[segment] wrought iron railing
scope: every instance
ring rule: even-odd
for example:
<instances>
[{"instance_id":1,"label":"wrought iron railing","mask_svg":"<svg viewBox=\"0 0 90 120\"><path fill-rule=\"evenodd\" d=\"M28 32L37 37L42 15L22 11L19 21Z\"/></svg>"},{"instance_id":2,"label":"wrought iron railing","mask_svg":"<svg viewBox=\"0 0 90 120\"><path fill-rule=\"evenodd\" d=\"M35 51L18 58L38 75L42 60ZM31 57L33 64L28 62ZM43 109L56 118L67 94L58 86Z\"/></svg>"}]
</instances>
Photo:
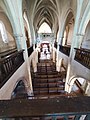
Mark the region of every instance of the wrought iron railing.
<instances>
[{"instance_id":1,"label":"wrought iron railing","mask_svg":"<svg viewBox=\"0 0 90 120\"><path fill-rule=\"evenodd\" d=\"M34 46L28 48L28 57L32 54L33 50L33 47Z\"/></svg>"},{"instance_id":2,"label":"wrought iron railing","mask_svg":"<svg viewBox=\"0 0 90 120\"><path fill-rule=\"evenodd\" d=\"M82 49L75 48L76 52L75 57L74 59L81 64L89 69L90 69L90 50Z\"/></svg>"},{"instance_id":3,"label":"wrought iron railing","mask_svg":"<svg viewBox=\"0 0 90 120\"><path fill-rule=\"evenodd\" d=\"M0 60L0 89L12 75L23 63L24 62L23 53L24 50L22 50L20 51L15 53Z\"/></svg>"},{"instance_id":4,"label":"wrought iron railing","mask_svg":"<svg viewBox=\"0 0 90 120\"><path fill-rule=\"evenodd\" d=\"M20 99L8 100L0 101L0 119L15 118L19 120L24 120L22 119L28 120L90 120L90 97L85 96L83 97L67 97L54 98L42 99ZM84 118L82 119L81 118L82 114Z\"/></svg>"},{"instance_id":5,"label":"wrought iron railing","mask_svg":"<svg viewBox=\"0 0 90 120\"><path fill-rule=\"evenodd\" d=\"M56 43L55 41L54 46L57 50L57 42Z\"/></svg>"},{"instance_id":6,"label":"wrought iron railing","mask_svg":"<svg viewBox=\"0 0 90 120\"><path fill-rule=\"evenodd\" d=\"M70 52L70 46L65 46L59 45L59 51L63 53L68 56L69 56Z\"/></svg>"}]
</instances>

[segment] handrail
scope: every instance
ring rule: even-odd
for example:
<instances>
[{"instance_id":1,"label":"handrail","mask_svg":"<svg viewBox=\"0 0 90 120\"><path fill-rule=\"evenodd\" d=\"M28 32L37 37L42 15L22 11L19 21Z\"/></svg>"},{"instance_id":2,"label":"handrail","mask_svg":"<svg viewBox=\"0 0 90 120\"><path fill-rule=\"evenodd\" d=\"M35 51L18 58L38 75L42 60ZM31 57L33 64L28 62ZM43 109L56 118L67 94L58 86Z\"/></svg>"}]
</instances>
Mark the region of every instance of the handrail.
<instances>
[{"instance_id":1,"label":"handrail","mask_svg":"<svg viewBox=\"0 0 90 120\"><path fill-rule=\"evenodd\" d=\"M32 54L33 50L33 46L32 46L27 49L28 53L28 57Z\"/></svg>"},{"instance_id":2,"label":"handrail","mask_svg":"<svg viewBox=\"0 0 90 120\"><path fill-rule=\"evenodd\" d=\"M8 100L4 100L0 101L0 116L1 120L3 118L16 118L14 117L21 118L25 117L27 118L31 118L31 119L35 117L40 118L43 120L43 118L47 117L51 117L52 119L50 120L57 120L58 117L63 117L64 119L62 120L70 120L68 119L71 115L72 116L75 118L72 120L79 120L82 115L86 115L87 119L88 120L90 120L90 97L85 96L83 97L69 97L71 98L65 97L54 98L42 99L20 99Z\"/></svg>"},{"instance_id":3,"label":"handrail","mask_svg":"<svg viewBox=\"0 0 90 120\"><path fill-rule=\"evenodd\" d=\"M59 45L59 51L63 53L68 56L69 56L70 52L70 46L65 46Z\"/></svg>"},{"instance_id":4,"label":"handrail","mask_svg":"<svg viewBox=\"0 0 90 120\"><path fill-rule=\"evenodd\" d=\"M84 49L73 48L76 50L75 58L73 59L75 60L87 68L90 69L90 50Z\"/></svg>"},{"instance_id":5,"label":"handrail","mask_svg":"<svg viewBox=\"0 0 90 120\"><path fill-rule=\"evenodd\" d=\"M20 50L22 51L19 51L4 58L0 59L0 89L12 75L23 63L24 62L23 53L24 50Z\"/></svg>"},{"instance_id":6,"label":"handrail","mask_svg":"<svg viewBox=\"0 0 90 120\"><path fill-rule=\"evenodd\" d=\"M8 50L0 53L0 57L3 58L7 56L16 52L17 52L17 49L15 47L14 49Z\"/></svg>"},{"instance_id":7,"label":"handrail","mask_svg":"<svg viewBox=\"0 0 90 120\"><path fill-rule=\"evenodd\" d=\"M75 50L84 51L88 53L90 53L90 49L86 49L82 48L78 49L80 48L74 48Z\"/></svg>"}]
</instances>

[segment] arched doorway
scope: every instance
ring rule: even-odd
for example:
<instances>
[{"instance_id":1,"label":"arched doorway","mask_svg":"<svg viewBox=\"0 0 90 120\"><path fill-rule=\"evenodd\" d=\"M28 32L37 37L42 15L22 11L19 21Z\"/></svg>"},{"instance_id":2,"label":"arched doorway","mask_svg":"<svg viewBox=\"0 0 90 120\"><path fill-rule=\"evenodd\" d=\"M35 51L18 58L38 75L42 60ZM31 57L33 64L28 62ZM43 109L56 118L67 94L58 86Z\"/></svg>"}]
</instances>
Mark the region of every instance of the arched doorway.
<instances>
[{"instance_id":1,"label":"arched doorway","mask_svg":"<svg viewBox=\"0 0 90 120\"><path fill-rule=\"evenodd\" d=\"M71 77L71 78L68 83L69 87L68 85L68 92L73 94L77 96L86 95L88 95L87 91L89 83L89 81L81 77Z\"/></svg>"},{"instance_id":2,"label":"arched doorway","mask_svg":"<svg viewBox=\"0 0 90 120\"><path fill-rule=\"evenodd\" d=\"M11 98L12 99L24 98L28 98L28 96L25 85L23 81L24 80L20 80L20 81L16 83L16 87L14 89L12 93Z\"/></svg>"}]
</instances>

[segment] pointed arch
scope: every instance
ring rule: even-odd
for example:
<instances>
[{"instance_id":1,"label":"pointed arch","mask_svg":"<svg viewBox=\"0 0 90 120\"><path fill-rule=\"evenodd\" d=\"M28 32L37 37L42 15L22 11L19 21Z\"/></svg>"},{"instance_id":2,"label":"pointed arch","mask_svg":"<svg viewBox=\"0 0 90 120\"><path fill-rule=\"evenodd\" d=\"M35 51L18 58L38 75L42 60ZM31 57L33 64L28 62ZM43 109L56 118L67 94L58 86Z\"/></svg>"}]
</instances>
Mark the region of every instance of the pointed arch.
<instances>
[{"instance_id":1,"label":"pointed arch","mask_svg":"<svg viewBox=\"0 0 90 120\"><path fill-rule=\"evenodd\" d=\"M28 85L27 81L24 77L20 77L22 78L19 78L14 86L13 90L11 94L11 99L17 98L28 97L28 91L27 87Z\"/></svg>"},{"instance_id":2,"label":"pointed arch","mask_svg":"<svg viewBox=\"0 0 90 120\"><path fill-rule=\"evenodd\" d=\"M78 32L78 34L84 35L85 33L86 28L88 23L89 23L90 17L90 0L87 6L83 16L81 20L80 25Z\"/></svg>"},{"instance_id":3,"label":"pointed arch","mask_svg":"<svg viewBox=\"0 0 90 120\"><path fill-rule=\"evenodd\" d=\"M84 88L86 84L86 82L88 82L86 79L80 76L73 76L69 79L68 84L68 91L66 92L70 93L72 89L72 88L76 81L77 82L78 80L79 84L82 84L80 85L84 87L82 88L84 92Z\"/></svg>"},{"instance_id":4,"label":"pointed arch","mask_svg":"<svg viewBox=\"0 0 90 120\"><path fill-rule=\"evenodd\" d=\"M38 33L52 33L50 26L45 22L43 22L38 31Z\"/></svg>"},{"instance_id":5,"label":"pointed arch","mask_svg":"<svg viewBox=\"0 0 90 120\"><path fill-rule=\"evenodd\" d=\"M64 37L64 32L67 21L68 23L69 21L72 17L74 18L73 10L70 8L67 10L65 11L67 12L65 12L63 17L62 18L61 23L62 25L60 29L60 33L58 37L59 38L57 39L62 38ZM59 41L61 45L62 42L63 41ZM61 40L62 40L63 39L61 39Z\"/></svg>"}]
</instances>

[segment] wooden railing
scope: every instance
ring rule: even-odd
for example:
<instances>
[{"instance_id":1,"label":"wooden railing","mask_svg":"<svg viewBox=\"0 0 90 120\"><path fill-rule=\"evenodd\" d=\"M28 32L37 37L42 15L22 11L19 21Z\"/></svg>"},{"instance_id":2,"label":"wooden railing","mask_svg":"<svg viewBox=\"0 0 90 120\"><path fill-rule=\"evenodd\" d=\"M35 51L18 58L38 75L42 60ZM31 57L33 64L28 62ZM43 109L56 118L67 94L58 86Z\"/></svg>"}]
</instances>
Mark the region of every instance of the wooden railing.
<instances>
[{"instance_id":1,"label":"wooden railing","mask_svg":"<svg viewBox=\"0 0 90 120\"><path fill-rule=\"evenodd\" d=\"M85 115L83 120L90 120L90 97L85 96L83 97L68 97L70 98L64 97L56 98L40 99L20 99L8 100L0 101L0 119L15 118L17 118L19 120L23 120L23 119L27 120L31 119L29 120L82 120L79 118L83 115Z\"/></svg>"},{"instance_id":2,"label":"wooden railing","mask_svg":"<svg viewBox=\"0 0 90 120\"><path fill-rule=\"evenodd\" d=\"M14 49L8 50L4 52L2 52L0 53L0 57L3 58L7 56L16 52L17 52L17 49L15 47Z\"/></svg>"},{"instance_id":3,"label":"wooden railing","mask_svg":"<svg viewBox=\"0 0 90 120\"><path fill-rule=\"evenodd\" d=\"M70 46L65 46L59 45L59 51L63 53L68 56L69 56L70 52Z\"/></svg>"},{"instance_id":4,"label":"wooden railing","mask_svg":"<svg viewBox=\"0 0 90 120\"><path fill-rule=\"evenodd\" d=\"M34 46L28 48L28 57L32 54L33 50L33 47Z\"/></svg>"},{"instance_id":5,"label":"wooden railing","mask_svg":"<svg viewBox=\"0 0 90 120\"><path fill-rule=\"evenodd\" d=\"M90 69L90 50L80 49L75 48L76 52L75 57L74 59L81 64L87 68Z\"/></svg>"},{"instance_id":6,"label":"wooden railing","mask_svg":"<svg viewBox=\"0 0 90 120\"><path fill-rule=\"evenodd\" d=\"M56 43L55 41L54 46L57 50L57 42Z\"/></svg>"},{"instance_id":7,"label":"wooden railing","mask_svg":"<svg viewBox=\"0 0 90 120\"><path fill-rule=\"evenodd\" d=\"M22 50L20 51L15 53L0 60L0 89L12 75L22 64L24 62L23 53L24 50Z\"/></svg>"}]
</instances>

